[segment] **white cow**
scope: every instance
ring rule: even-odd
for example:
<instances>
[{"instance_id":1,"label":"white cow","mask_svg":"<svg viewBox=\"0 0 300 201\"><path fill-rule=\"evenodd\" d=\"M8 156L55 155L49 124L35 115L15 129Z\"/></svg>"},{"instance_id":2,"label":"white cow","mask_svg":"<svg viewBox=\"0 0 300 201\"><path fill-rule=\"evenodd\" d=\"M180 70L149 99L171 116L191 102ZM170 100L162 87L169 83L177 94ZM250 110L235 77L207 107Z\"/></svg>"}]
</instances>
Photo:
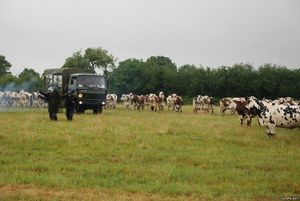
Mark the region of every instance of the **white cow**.
<instances>
[{"instance_id":1,"label":"white cow","mask_svg":"<svg viewBox=\"0 0 300 201\"><path fill-rule=\"evenodd\" d=\"M163 111L164 109L165 103L164 98L165 100L165 96L163 92L159 92L158 99L159 97L158 101L159 101L158 105L158 109Z\"/></svg>"},{"instance_id":2,"label":"white cow","mask_svg":"<svg viewBox=\"0 0 300 201\"><path fill-rule=\"evenodd\" d=\"M132 100L131 95L133 93L128 94L122 94L121 98L119 99L123 101L125 108L130 109L130 105L132 104L131 98Z\"/></svg>"},{"instance_id":3,"label":"white cow","mask_svg":"<svg viewBox=\"0 0 300 201\"><path fill-rule=\"evenodd\" d=\"M168 110L172 109L174 112L175 108L175 101L177 97L178 97L176 93L172 93L174 94L169 95L166 100L167 100L167 104Z\"/></svg>"},{"instance_id":4,"label":"white cow","mask_svg":"<svg viewBox=\"0 0 300 201\"><path fill-rule=\"evenodd\" d=\"M118 98L116 94L107 94L106 99L106 106L107 108L111 108L115 109L116 108L117 100Z\"/></svg>"}]
</instances>

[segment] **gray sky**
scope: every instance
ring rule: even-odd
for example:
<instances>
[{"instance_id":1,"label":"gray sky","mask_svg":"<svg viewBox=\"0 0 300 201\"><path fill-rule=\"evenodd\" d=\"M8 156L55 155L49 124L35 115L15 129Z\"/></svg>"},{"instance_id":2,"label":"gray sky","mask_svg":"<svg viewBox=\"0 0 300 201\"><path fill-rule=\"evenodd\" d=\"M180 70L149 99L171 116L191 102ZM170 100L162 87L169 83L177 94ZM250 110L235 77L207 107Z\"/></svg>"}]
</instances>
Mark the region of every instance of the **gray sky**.
<instances>
[{"instance_id":1,"label":"gray sky","mask_svg":"<svg viewBox=\"0 0 300 201\"><path fill-rule=\"evenodd\" d=\"M128 58L146 59L151 56L156 56L160 55L169 57L179 66L186 64L191 64L215 67L243 62L251 63L256 67L265 63L274 63L294 68L300 68L300 0L294 0L158 0L31 0L0 0L0 53L14 66L10 69L14 75L18 74L25 68L32 68L40 73L46 68L61 67L65 59L80 49L84 51L88 47L101 47L107 50L121 61Z\"/></svg>"}]
</instances>

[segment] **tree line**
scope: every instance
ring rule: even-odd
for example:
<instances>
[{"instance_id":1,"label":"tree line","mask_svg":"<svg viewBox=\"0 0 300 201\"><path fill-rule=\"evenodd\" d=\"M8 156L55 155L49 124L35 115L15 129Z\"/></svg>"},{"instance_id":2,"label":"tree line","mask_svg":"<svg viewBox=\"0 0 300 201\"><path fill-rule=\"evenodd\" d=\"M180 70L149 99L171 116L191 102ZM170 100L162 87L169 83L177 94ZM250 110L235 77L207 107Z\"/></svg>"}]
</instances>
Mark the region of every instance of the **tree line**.
<instances>
[{"instance_id":1,"label":"tree line","mask_svg":"<svg viewBox=\"0 0 300 201\"><path fill-rule=\"evenodd\" d=\"M5 56L1 55L0 56L0 91L19 91L24 90L29 91L31 92L36 91L42 88L43 82L41 77L39 73L35 72L35 70L31 68L26 68L17 76L12 75L10 71L11 66L12 66L10 62L6 60Z\"/></svg>"},{"instance_id":2,"label":"tree line","mask_svg":"<svg viewBox=\"0 0 300 201\"><path fill-rule=\"evenodd\" d=\"M252 95L261 98L273 98L290 96L296 98L300 98L300 69L290 69L286 67L273 64L265 64L255 68L250 64L241 63L230 66L223 66L216 68L212 68L200 66L190 65L189 64L178 67L172 62L170 58L161 56L147 58L146 61L134 59L128 59L119 63L119 65L112 73L109 78L109 86L110 91L120 94L127 92L133 92L137 94L157 93L162 90L167 94L176 93L188 99L200 94L212 96L216 98L229 97L243 97Z\"/></svg>"},{"instance_id":3,"label":"tree line","mask_svg":"<svg viewBox=\"0 0 300 201\"><path fill-rule=\"evenodd\" d=\"M133 58L122 61L115 65L116 59L104 49L100 48L87 48L83 54L79 50L71 56L67 58L61 68L74 67L94 69L100 69L101 73L107 78L109 93L115 93L120 96L124 93L147 94L162 91L166 94L176 93L184 97L185 100L189 101L198 94L211 96L217 99L224 97L234 97L255 96L259 98L265 97L273 99L279 97L284 97L289 96L300 99L300 68L292 69L287 67L274 64L264 64L256 68L250 64L246 63L240 63L229 66L223 66L215 68L206 67L187 64L182 66L177 66L170 58L163 56L152 56L145 60L146 61ZM37 90L42 88L42 77L31 68L25 68L24 71L17 76L12 76L9 71L11 64L6 60L4 56L0 55L0 90L8 89L10 85L14 85L15 89L20 90L25 87L26 90L32 91Z\"/></svg>"}]
</instances>

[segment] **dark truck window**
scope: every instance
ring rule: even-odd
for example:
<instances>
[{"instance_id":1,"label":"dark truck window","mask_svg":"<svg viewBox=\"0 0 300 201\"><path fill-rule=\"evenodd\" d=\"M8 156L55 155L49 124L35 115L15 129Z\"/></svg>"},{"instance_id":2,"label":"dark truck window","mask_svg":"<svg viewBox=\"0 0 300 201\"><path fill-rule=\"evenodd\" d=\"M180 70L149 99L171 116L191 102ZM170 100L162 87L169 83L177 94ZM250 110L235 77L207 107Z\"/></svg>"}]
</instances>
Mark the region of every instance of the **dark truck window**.
<instances>
[{"instance_id":1,"label":"dark truck window","mask_svg":"<svg viewBox=\"0 0 300 201\"><path fill-rule=\"evenodd\" d=\"M77 81L78 87L94 87L103 88L107 87L105 85L105 80L102 76L96 75L80 75L79 77L78 75Z\"/></svg>"}]
</instances>

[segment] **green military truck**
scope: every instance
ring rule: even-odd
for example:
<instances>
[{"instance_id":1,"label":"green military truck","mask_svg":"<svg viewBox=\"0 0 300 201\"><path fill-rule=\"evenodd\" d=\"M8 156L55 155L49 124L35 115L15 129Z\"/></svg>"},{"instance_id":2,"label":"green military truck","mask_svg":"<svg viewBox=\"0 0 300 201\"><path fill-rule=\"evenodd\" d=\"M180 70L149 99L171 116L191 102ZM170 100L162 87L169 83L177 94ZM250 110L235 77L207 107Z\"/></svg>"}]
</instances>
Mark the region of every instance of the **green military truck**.
<instances>
[{"instance_id":1,"label":"green military truck","mask_svg":"<svg viewBox=\"0 0 300 201\"><path fill-rule=\"evenodd\" d=\"M85 110L89 109L93 110L93 114L102 113L102 107L105 106L107 90L105 78L103 76L96 74L94 70L87 69L69 68L54 68L52 69L46 69L43 74L44 84L44 90L48 90L50 87L55 88L59 90L61 96L70 91L74 92L77 97L77 101L75 109L77 113L84 113ZM63 101L61 105L63 108Z\"/></svg>"}]
</instances>

